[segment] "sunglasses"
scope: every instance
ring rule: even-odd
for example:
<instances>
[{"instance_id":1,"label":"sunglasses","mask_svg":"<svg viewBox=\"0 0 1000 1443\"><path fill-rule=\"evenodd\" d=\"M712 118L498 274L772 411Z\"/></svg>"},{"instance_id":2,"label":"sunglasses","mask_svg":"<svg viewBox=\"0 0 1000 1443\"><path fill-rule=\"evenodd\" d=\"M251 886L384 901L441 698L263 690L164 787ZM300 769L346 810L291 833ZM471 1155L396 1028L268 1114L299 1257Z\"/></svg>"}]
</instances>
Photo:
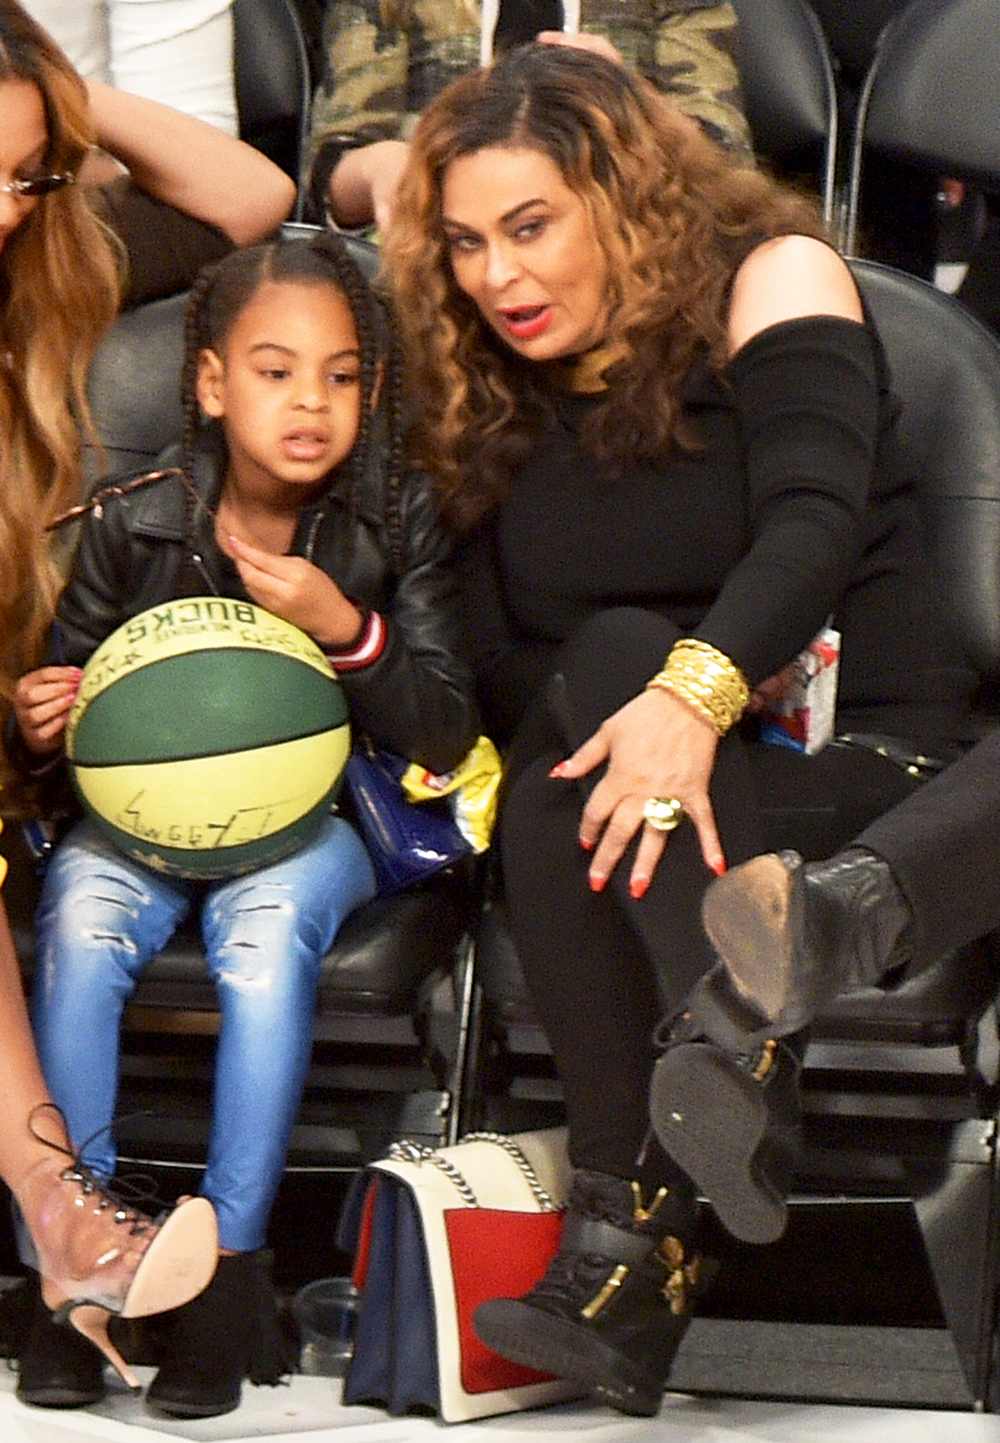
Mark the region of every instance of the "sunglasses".
<instances>
[{"instance_id":1,"label":"sunglasses","mask_svg":"<svg viewBox=\"0 0 1000 1443\"><path fill-rule=\"evenodd\" d=\"M0 194L9 194L17 198L33 198L46 195L73 183L75 179L74 173L61 173L14 179L0 186Z\"/></svg>"}]
</instances>

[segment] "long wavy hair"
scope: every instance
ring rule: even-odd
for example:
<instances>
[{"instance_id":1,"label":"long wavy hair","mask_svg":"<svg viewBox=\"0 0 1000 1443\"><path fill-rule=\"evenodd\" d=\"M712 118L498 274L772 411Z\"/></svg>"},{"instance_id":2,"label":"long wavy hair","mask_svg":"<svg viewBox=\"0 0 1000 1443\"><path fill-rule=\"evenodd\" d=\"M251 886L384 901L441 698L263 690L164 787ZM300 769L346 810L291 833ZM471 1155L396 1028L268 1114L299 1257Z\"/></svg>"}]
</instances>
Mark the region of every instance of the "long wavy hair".
<instances>
[{"instance_id":1,"label":"long wavy hair","mask_svg":"<svg viewBox=\"0 0 1000 1443\"><path fill-rule=\"evenodd\" d=\"M442 225L442 191L447 168L456 159L488 147L524 147L546 154L587 208L609 272L605 341L619 358L606 374L610 387L590 418L584 439L598 457L625 462L660 455L671 445L697 446L682 412L682 383L699 356L719 370L725 362L728 295L736 267L754 243L782 234L825 235L817 206L757 170L738 166L650 84L621 66L582 50L536 44L515 49L494 65L455 81L428 106L415 132L385 248L387 277L394 294L414 398L416 444L421 463L435 474L445 515L459 529L473 525L504 496L513 467L527 454L546 410L544 367L521 359L498 339L454 280Z\"/></svg>"},{"instance_id":2,"label":"long wavy hair","mask_svg":"<svg viewBox=\"0 0 1000 1443\"><path fill-rule=\"evenodd\" d=\"M95 440L85 389L87 369L99 339L114 318L120 298L120 260L118 243L91 209L82 186L72 185L43 197L8 238L0 257L0 713L10 700L17 678L36 663L62 581L43 530L49 520L78 498L81 434ZM0 125L3 121L5 83L17 80L36 84L44 103L49 141L42 167L48 172L77 172L94 137L84 84L62 52L14 0L0 0Z\"/></svg>"}]
</instances>

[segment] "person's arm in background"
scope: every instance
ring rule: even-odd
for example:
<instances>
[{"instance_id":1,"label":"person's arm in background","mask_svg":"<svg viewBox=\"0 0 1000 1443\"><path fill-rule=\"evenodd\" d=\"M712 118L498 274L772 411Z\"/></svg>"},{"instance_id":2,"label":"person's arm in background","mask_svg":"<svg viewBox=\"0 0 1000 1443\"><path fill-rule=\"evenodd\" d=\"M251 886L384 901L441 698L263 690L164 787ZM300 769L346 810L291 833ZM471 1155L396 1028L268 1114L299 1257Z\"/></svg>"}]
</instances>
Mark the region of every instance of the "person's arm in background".
<instances>
[{"instance_id":1,"label":"person's arm in background","mask_svg":"<svg viewBox=\"0 0 1000 1443\"><path fill-rule=\"evenodd\" d=\"M88 87L98 143L126 167L134 184L144 192L194 218L219 229L236 245L248 245L272 233L288 215L296 195L292 180L260 152L211 125L159 103L91 81Z\"/></svg>"},{"instance_id":2,"label":"person's arm in background","mask_svg":"<svg viewBox=\"0 0 1000 1443\"><path fill-rule=\"evenodd\" d=\"M408 118L406 108L409 49L407 32L384 22L380 0L339 0L327 8L323 29L324 73L314 99L309 165L310 191L315 209L321 214L327 207L334 222L344 228L362 227L378 217L382 223L409 149L403 137Z\"/></svg>"},{"instance_id":3,"label":"person's arm in background","mask_svg":"<svg viewBox=\"0 0 1000 1443\"><path fill-rule=\"evenodd\" d=\"M743 108L736 54L737 17L732 5L708 0L652 0L656 14L654 67L648 78L673 99L681 110L698 121L710 135L731 149L752 158L752 141Z\"/></svg>"},{"instance_id":4,"label":"person's arm in background","mask_svg":"<svg viewBox=\"0 0 1000 1443\"><path fill-rule=\"evenodd\" d=\"M547 43L582 46L641 73L715 140L752 163L752 142L743 107L739 73L736 61L737 17L732 5L714 0L620 0L617 6L582 4L579 33L543 31L538 38Z\"/></svg>"}]
</instances>

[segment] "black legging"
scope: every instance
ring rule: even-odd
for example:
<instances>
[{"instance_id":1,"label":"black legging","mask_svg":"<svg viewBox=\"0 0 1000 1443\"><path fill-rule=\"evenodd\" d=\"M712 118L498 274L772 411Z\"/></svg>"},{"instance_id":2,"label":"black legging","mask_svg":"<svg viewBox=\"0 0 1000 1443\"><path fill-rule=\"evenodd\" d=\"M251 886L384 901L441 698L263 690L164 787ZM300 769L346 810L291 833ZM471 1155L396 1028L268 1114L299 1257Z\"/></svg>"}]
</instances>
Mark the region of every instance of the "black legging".
<instances>
[{"instance_id":1,"label":"black legging","mask_svg":"<svg viewBox=\"0 0 1000 1443\"><path fill-rule=\"evenodd\" d=\"M686 823L673 834L647 895L638 903L627 893L631 851L619 864L604 892L594 895L587 886L588 857L577 841L582 800L601 772L578 784L548 778L550 766L573 751L656 672L679 633L669 620L636 609L615 609L586 624L563 650L557 674L522 725L509 756L501 814L500 839L505 892L514 941L564 1086L573 1164L624 1176L636 1176L636 1158L648 1131L647 1096L654 1057L651 1036L660 1016L678 1010L691 987L714 959L700 923L700 900L711 875L703 864L694 827ZM813 758L730 734L719 746L710 792L727 862L731 866L763 850L791 845L810 857L825 856L847 842L869 821L909 795L918 784L899 767L869 752L832 746ZM645 1182L671 1181L674 1169L656 1150L640 1171Z\"/></svg>"}]
</instances>

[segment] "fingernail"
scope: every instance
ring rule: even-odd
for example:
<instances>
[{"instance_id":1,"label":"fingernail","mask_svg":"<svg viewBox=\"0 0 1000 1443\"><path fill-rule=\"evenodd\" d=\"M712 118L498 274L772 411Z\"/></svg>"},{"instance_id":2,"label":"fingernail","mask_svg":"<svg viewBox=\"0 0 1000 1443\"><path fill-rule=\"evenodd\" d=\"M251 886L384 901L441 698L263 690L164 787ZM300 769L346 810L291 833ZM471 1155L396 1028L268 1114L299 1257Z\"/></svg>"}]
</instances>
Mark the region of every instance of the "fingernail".
<instances>
[{"instance_id":1,"label":"fingernail","mask_svg":"<svg viewBox=\"0 0 1000 1443\"><path fill-rule=\"evenodd\" d=\"M602 892L606 884L607 878L596 874L589 874L589 885L592 892L598 893Z\"/></svg>"},{"instance_id":2,"label":"fingernail","mask_svg":"<svg viewBox=\"0 0 1000 1443\"><path fill-rule=\"evenodd\" d=\"M548 778L560 778L564 776L565 762L560 762L551 768L548 774Z\"/></svg>"},{"instance_id":3,"label":"fingernail","mask_svg":"<svg viewBox=\"0 0 1000 1443\"><path fill-rule=\"evenodd\" d=\"M580 847L584 850L588 852L592 851L595 845L595 842L582 836L578 838Z\"/></svg>"},{"instance_id":4,"label":"fingernail","mask_svg":"<svg viewBox=\"0 0 1000 1443\"><path fill-rule=\"evenodd\" d=\"M727 873L727 866L724 860L719 860L710 864L711 869L719 878Z\"/></svg>"},{"instance_id":5,"label":"fingernail","mask_svg":"<svg viewBox=\"0 0 1000 1443\"><path fill-rule=\"evenodd\" d=\"M638 877L631 880L629 886L630 895L633 899L638 900L642 898L646 893L650 884L650 879L645 877Z\"/></svg>"}]
</instances>

